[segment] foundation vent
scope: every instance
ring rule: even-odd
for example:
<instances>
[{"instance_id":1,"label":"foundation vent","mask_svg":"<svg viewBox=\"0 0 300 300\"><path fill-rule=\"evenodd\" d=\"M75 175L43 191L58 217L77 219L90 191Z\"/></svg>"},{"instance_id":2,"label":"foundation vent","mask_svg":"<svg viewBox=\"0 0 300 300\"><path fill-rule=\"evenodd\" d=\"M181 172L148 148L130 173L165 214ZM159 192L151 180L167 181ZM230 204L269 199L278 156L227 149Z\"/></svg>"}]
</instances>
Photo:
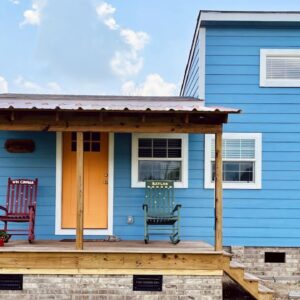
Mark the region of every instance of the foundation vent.
<instances>
[{"instance_id":1,"label":"foundation vent","mask_svg":"<svg viewBox=\"0 0 300 300\"><path fill-rule=\"evenodd\" d=\"M13 275L0 274L0 290L22 290L23 288L23 275L17 275L13 274Z\"/></svg>"},{"instance_id":2,"label":"foundation vent","mask_svg":"<svg viewBox=\"0 0 300 300\"><path fill-rule=\"evenodd\" d=\"M286 259L286 253L284 252L265 252L265 263L285 263Z\"/></svg>"},{"instance_id":3,"label":"foundation vent","mask_svg":"<svg viewBox=\"0 0 300 300\"><path fill-rule=\"evenodd\" d=\"M162 275L133 275L133 291L162 291L162 287L163 277Z\"/></svg>"}]
</instances>

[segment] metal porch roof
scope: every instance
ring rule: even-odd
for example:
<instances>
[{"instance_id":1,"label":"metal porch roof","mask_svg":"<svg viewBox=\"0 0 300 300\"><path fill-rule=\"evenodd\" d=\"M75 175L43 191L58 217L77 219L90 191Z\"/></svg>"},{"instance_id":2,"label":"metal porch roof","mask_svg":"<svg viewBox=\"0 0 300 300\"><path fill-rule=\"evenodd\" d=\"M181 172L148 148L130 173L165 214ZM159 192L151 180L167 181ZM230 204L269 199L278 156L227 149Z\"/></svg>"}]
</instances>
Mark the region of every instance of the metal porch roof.
<instances>
[{"instance_id":1,"label":"metal porch roof","mask_svg":"<svg viewBox=\"0 0 300 300\"><path fill-rule=\"evenodd\" d=\"M59 110L70 111L74 110L97 111L128 111L139 112L143 111L156 112L166 112L171 111L180 112L227 113L240 113L239 109L220 107L209 107L205 106L204 101L196 98L188 97L160 97L126 96L100 96L78 95L59 95L25 94L0 94L0 110L7 110L11 109L22 110Z\"/></svg>"}]
</instances>

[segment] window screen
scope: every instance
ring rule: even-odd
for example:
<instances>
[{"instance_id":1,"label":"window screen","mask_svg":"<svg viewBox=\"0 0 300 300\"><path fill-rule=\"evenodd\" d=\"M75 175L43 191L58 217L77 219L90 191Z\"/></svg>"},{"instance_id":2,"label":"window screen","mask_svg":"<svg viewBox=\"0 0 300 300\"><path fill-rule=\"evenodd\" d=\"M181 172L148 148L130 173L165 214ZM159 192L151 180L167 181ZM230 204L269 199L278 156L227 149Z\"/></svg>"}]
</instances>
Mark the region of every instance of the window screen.
<instances>
[{"instance_id":1,"label":"window screen","mask_svg":"<svg viewBox=\"0 0 300 300\"><path fill-rule=\"evenodd\" d=\"M266 78L269 79L290 79L294 80L295 79L300 80L300 55L298 56L273 56L271 55L266 57Z\"/></svg>"},{"instance_id":2,"label":"window screen","mask_svg":"<svg viewBox=\"0 0 300 300\"><path fill-rule=\"evenodd\" d=\"M255 178L255 139L244 139L232 138L228 139L224 138L223 141L222 153L223 157L223 182L254 182ZM215 139L211 139L211 157L212 161L211 166L211 180L214 181L215 175L215 165L214 161L215 151Z\"/></svg>"}]
</instances>

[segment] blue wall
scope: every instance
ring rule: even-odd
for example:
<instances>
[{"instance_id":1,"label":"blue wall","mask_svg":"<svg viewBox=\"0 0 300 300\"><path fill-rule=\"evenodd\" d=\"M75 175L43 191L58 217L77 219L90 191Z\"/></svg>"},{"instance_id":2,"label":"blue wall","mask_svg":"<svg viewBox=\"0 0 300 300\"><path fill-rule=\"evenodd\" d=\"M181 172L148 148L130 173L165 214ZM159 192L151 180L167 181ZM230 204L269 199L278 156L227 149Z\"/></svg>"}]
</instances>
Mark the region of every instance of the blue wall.
<instances>
[{"instance_id":1,"label":"blue wall","mask_svg":"<svg viewBox=\"0 0 300 300\"><path fill-rule=\"evenodd\" d=\"M203 176L204 172L203 167L204 163L203 140L203 135L189 135L189 189L176 189L175 194L177 203L182 204L182 215L181 231L182 239L193 240L201 238L213 244L214 238L214 209L213 190L203 190ZM115 139L115 175L114 220L115 224L114 229L114 233L120 236L124 239L143 239L143 212L142 207L144 195L144 190L141 188L131 188L131 134L116 134ZM128 215L132 215L136 218L134 224L128 225L125 220Z\"/></svg>"},{"instance_id":2,"label":"blue wall","mask_svg":"<svg viewBox=\"0 0 300 300\"><path fill-rule=\"evenodd\" d=\"M198 85L199 79L199 38L197 37L195 44L195 48L194 52L191 57L191 62L190 67L186 75L186 83L184 88L181 93L185 96L195 97L198 98L199 96L199 83Z\"/></svg>"},{"instance_id":3,"label":"blue wall","mask_svg":"<svg viewBox=\"0 0 300 300\"><path fill-rule=\"evenodd\" d=\"M56 144L55 133L33 133L1 132L0 137L0 180L0 186L1 204L5 204L7 177L20 177L39 178L39 183L36 228L36 239L53 239L74 238L70 236L55 235L55 159ZM212 243L214 239L213 190L203 190L203 171L204 155L202 146L203 140L203 135L189 135L189 189L176 189L176 196L177 202L182 204L182 239L192 240L202 238ZM115 186L114 193L114 233L124 239L135 239L142 240L144 227L142 206L144 198L144 190L140 188L131 188L131 134L115 134L115 159L114 182ZM29 138L35 140L36 148L35 153L23 154L10 154L4 148L4 144L7 138ZM134 216L135 224L127 225L127 215Z\"/></svg>"},{"instance_id":4,"label":"blue wall","mask_svg":"<svg viewBox=\"0 0 300 300\"><path fill-rule=\"evenodd\" d=\"M300 48L300 29L250 28L207 28L206 49L206 105L220 105L239 108L243 109L243 114L229 117L229 124L225 126L225 131L232 132L262 132L263 141L262 190L225 190L224 195L224 242L228 245L241 245L300 246L300 123L300 88L259 88L259 52L261 48Z\"/></svg>"},{"instance_id":5,"label":"blue wall","mask_svg":"<svg viewBox=\"0 0 300 300\"><path fill-rule=\"evenodd\" d=\"M1 204L5 206L6 198L7 181L8 177L17 178L39 178L38 198L37 209L36 228L37 238L44 239L54 235L55 229L55 144L55 134L51 133L15 132L0 132L0 192ZM35 152L31 153L17 154L8 153L3 146L7 138L13 138L30 139L34 140L36 148ZM28 224L21 224L21 226L27 228ZM8 225L11 226L12 222Z\"/></svg>"}]
</instances>

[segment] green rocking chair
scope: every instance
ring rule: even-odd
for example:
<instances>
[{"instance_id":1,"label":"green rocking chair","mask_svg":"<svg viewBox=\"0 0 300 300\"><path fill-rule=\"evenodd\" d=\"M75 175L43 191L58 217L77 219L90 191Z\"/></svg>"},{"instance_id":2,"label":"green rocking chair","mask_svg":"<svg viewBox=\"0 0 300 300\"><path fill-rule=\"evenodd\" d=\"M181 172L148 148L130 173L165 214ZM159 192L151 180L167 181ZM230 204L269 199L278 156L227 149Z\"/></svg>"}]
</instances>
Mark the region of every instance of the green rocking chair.
<instances>
[{"instance_id":1,"label":"green rocking chair","mask_svg":"<svg viewBox=\"0 0 300 300\"><path fill-rule=\"evenodd\" d=\"M180 242L180 211L181 205L175 205L174 196L174 182L167 180L152 180L150 181L146 181L145 196L145 203L143 204L145 232L144 233L144 240L146 244L149 242L149 234L154 235L169 235L172 243L176 244ZM156 232L150 232L150 227L154 229L154 227Z\"/></svg>"}]
</instances>

